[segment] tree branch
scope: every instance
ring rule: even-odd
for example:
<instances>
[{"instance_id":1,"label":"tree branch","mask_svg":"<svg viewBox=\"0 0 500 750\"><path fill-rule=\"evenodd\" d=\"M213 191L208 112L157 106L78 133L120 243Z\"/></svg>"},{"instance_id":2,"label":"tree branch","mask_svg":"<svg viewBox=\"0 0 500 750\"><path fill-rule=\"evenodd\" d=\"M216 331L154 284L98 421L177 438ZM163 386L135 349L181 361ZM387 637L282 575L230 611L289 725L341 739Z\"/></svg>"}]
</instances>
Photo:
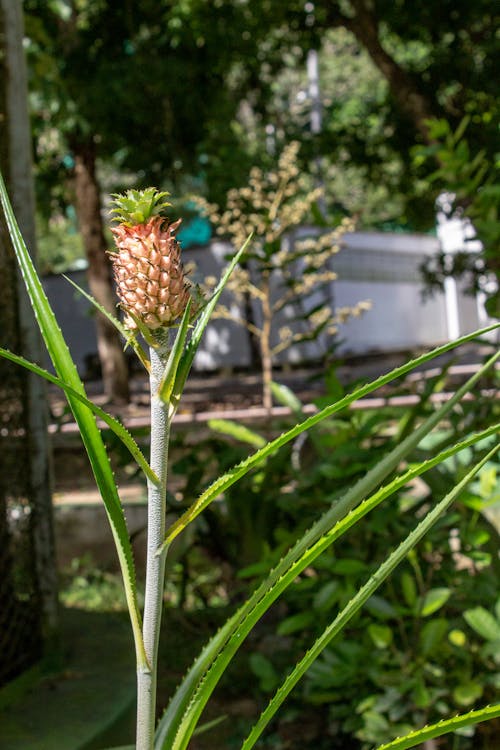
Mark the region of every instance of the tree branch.
<instances>
[{"instance_id":1,"label":"tree branch","mask_svg":"<svg viewBox=\"0 0 500 750\"><path fill-rule=\"evenodd\" d=\"M431 102L420 91L417 83L410 74L401 67L385 50L380 42L378 20L366 1L367 0L351 0L351 5L354 11L354 16L345 19L345 27L351 31L366 50L375 64L387 80L392 95L400 109L414 124L416 129L423 137L427 143L431 142L429 131L426 121L433 118L437 115Z\"/></svg>"}]
</instances>

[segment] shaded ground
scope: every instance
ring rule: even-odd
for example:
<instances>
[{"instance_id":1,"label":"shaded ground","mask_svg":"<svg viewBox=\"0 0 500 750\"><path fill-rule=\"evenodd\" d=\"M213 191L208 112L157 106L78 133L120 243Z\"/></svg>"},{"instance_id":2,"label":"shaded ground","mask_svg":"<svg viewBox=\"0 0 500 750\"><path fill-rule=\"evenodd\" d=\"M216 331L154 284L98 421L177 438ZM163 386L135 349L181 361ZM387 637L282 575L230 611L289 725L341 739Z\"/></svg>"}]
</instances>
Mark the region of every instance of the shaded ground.
<instances>
[{"instance_id":1,"label":"shaded ground","mask_svg":"<svg viewBox=\"0 0 500 750\"><path fill-rule=\"evenodd\" d=\"M0 750L104 750L133 742L135 729L135 669L132 640L127 615L92 612L65 608L61 613L61 667L42 669L29 675L24 688L18 690L7 704L0 707ZM229 750L240 745L250 726L258 714L259 706L249 689L250 679L243 654L222 682L201 721L201 725L218 719L217 725L192 739L189 750ZM195 617L185 617L177 612L167 612L161 644L158 705L164 707L195 655L223 620L224 613L206 611ZM284 750L321 749L320 739L322 728L317 710L308 709L298 725L290 717L279 725L272 746Z\"/></svg>"},{"instance_id":2,"label":"shaded ground","mask_svg":"<svg viewBox=\"0 0 500 750\"><path fill-rule=\"evenodd\" d=\"M110 726L119 722L129 709L133 697L135 665L129 625L126 616L99 614L75 610L66 610L61 613L60 654L61 668L33 674L31 683L26 691L21 693L14 702L0 709L0 750L93 750L92 739ZM121 738L118 733L117 743L130 737L127 731Z\"/></svg>"}]
</instances>

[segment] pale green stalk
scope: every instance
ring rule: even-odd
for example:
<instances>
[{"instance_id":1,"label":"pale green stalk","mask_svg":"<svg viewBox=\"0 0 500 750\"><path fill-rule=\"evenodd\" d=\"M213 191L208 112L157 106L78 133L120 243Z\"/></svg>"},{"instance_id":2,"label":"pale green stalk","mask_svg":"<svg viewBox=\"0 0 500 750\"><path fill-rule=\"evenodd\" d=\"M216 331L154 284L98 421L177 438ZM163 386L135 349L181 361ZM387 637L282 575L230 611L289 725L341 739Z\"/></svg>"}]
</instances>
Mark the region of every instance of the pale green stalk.
<instances>
[{"instance_id":1,"label":"pale green stalk","mask_svg":"<svg viewBox=\"0 0 500 750\"><path fill-rule=\"evenodd\" d=\"M159 398L159 388L168 358L168 332L164 332L158 336L160 346L150 348L151 363L150 378L151 402L151 445L150 465L161 483L155 484L148 479L148 527L143 638L147 662L146 666L138 665L137 678L137 735L136 750L152 750L154 742L157 682L158 650L162 613L166 555L157 555L157 551L162 544L165 534L167 467L170 426L169 406Z\"/></svg>"}]
</instances>

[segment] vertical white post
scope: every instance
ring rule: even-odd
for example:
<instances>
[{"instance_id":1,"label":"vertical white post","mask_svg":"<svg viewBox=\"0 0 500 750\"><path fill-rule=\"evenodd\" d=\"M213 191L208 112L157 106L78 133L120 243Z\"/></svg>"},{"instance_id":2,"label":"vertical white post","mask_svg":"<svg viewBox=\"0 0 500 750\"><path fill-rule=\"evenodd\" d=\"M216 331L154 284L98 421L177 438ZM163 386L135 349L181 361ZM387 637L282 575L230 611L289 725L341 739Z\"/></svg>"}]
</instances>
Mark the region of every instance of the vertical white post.
<instances>
[{"instance_id":1,"label":"vertical white post","mask_svg":"<svg viewBox=\"0 0 500 750\"><path fill-rule=\"evenodd\" d=\"M311 131L314 135L321 132L322 120L321 104L319 82L319 67L318 54L316 50L310 49L307 55L307 66L308 88L309 97L311 102L310 123Z\"/></svg>"},{"instance_id":2,"label":"vertical white post","mask_svg":"<svg viewBox=\"0 0 500 750\"><path fill-rule=\"evenodd\" d=\"M460 323L458 303L458 297L456 280L451 277L447 277L444 282L444 288L447 330L447 335L449 340L456 340L460 335Z\"/></svg>"}]
</instances>

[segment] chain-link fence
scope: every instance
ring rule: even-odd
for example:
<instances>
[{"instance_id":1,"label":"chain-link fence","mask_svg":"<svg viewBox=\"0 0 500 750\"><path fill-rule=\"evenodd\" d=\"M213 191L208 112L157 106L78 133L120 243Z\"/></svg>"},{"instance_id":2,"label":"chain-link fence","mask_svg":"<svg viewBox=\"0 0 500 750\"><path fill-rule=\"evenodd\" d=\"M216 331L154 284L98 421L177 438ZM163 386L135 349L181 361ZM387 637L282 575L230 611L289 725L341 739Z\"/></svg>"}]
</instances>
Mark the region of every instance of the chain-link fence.
<instances>
[{"instance_id":1,"label":"chain-link fence","mask_svg":"<svg viewBox=\"0 0 500 750\"><path fill-rule=\"evenodd\" d=\"M28 426L28 383L25 371L0 357L0 686L15 677L41 655L42 610L35 555L34 530L37 515L30 499L32 495L30 484L30 432ZM15 266L5 234L0 226L0 346L19 353L21 336L19 328Z\"/></svg>"},{"instance_id":2,"label":"chain-link fence","mask_svg":"<svg viewBox=\"0 0 500 750\"><path fill-rule=\"evenodd\" d=\"M55 634L57 609L49 469L48 435L45 415L46 401L40 382L21 368L0 357L0 686L18 675L39 657L44 643ZM31 187L31 139L27 106L27 89L24 53L22 3L17 0L0 0L0 169L8 188L17 218L31 250L35 250L34 223L34 199ZM0 346L26 356L30 360L40 360L38 333L26 294L18 278L16 261L3 215L0 210Z\"/></svg>"}]
</instances>

